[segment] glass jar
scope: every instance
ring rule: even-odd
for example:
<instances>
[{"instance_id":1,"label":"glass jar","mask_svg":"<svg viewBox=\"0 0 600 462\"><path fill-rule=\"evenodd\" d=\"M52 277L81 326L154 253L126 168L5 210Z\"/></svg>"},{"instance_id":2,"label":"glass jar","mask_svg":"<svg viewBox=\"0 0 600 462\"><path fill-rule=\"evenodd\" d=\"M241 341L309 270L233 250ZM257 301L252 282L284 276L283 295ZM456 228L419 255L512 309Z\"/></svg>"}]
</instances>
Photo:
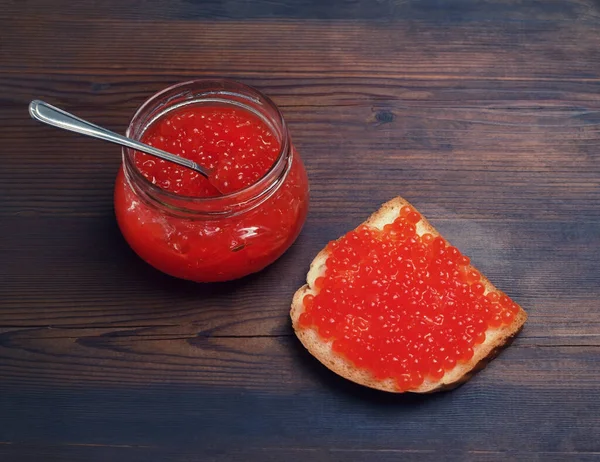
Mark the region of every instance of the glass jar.
<instances>
[{"instance_id":1,"label":"glass jar","mask_svg":"<svg viewBox=\"0 0 600 462\"><path fill-rule=\"evenodd\" d=\"M231 280L259 271L279 258L296 239L306 219L309 197L308 181L302 161L292 145L286 124L281 113L272 101L255 89L236 82L224 80L198 80L175 85L160 92L145 102L135 114L127 130L127 137L140 140L147 129L171 111L190 105L223 106L232 105L247 111L260 118L279 141L281 147L277 159L265 175L248 187L226 195L202 198L178 195L163 189L149 181L135 165L136 152L128 148L123 148L122 165L117 177L114 197L116 218L123 235L131 247L142 259L159 270L175 277L200 282L209 282Z\"/></svg>"}]
</instances>

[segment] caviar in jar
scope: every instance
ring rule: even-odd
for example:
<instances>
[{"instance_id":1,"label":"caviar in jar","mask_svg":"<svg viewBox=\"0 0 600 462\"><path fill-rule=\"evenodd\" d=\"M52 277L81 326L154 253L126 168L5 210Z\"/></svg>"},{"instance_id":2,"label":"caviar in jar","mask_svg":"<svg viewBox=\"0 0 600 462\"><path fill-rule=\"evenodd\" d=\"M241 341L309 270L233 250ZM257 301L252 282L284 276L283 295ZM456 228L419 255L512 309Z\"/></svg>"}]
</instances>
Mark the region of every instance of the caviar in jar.
<instances>
[{"instance_id":1,"label":"caviar in jar","mask_svg":"<svg viewBox=\"0 0 600 462\"><path fill-rule=\"evenodd\" d=\"M174 86L154 96L139 109L129 127L127 135L156 147L192 160L212 172L208 179L189 169L130 149L123 149L123 164L118 174L115 189L115 213L121 230L128 243L139 256L157 269L173 276L199 282L232 280L260 270L282 255L298 236L306 217L308 205L308 181L301 159L292 145L285 122L276 106L266 97L250 87L231 81L195 81Z\"/></svg>"}]
</instances>

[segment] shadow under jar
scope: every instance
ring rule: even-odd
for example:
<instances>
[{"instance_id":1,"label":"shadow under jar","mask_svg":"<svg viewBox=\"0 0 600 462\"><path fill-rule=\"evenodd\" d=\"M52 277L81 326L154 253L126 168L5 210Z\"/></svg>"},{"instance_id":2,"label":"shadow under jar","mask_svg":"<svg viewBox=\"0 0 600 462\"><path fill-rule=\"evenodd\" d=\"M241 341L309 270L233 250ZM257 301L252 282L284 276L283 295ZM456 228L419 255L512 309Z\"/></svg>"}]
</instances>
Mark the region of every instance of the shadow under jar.
<instances>
[{"instance_id":1,"label":"shadow under jar","mask_svg":"<svg viewBox=\"0 0 600 462\"><path fill-rule=\"evenodd\" d=\"M127 136L194 160L212 171L209 180L192 171L127 148L123 148L123 162L117 177L114 196L116 217L122 233L131 247L140 257L160 271L179 278L200 282L210 282L232 280L261 270L281 256L296 239L306 219L309 197L308 181L302 161L292 145L284 119L275 104L257 90L236 82L224 80L199 80L172 86L153 96L139 108L128 127Z\"/></svg>"}]
</instances>

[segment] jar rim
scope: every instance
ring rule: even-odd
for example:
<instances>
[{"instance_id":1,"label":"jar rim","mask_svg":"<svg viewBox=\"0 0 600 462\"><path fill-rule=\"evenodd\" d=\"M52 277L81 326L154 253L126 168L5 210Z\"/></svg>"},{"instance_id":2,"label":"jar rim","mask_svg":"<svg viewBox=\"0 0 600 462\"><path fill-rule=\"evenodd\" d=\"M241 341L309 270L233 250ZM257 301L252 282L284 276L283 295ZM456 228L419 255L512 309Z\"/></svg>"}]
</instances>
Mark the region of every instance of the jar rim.
<instances>
[{"instance_id":1,"label":"jar rim","mask_svg":"<svg viewBox=\"0 0 600 462\"><path fill-rule=\"evenodd\" d=\"M231 79L195 79L172 85L152 95L137 109L130 121L126 131L126 136L135 139L139 139L146 129L160 117L172 110L168 108L149 121L145 121L139 136L134 135L135 122L143 117L146 112L151 110L161 102L169 94L177 95L187 87L192 87L200 85L222 87L222 89L208 90L198 95L186 104L191 104L201 100L202 96L232 96L241 97L250 101L263 103L277 115L273 121L280 126L276 127L281 133L281 140L280 149L276 159L264 175L249 185L239 190L218 196L206 197L189 196L170 192L153 183L144 176L134 164L133 159L136 150L126 147L122 149L123 164L127 166L126 173L131 174L149 190L163 198L198 205L214 206L218 204L229 203L236 204L259 197L264 192L270 190L271 183L281 176L279 170L285 170L288 158L291 153L289 134L284 117L277 105L267 96L259 90L249 85ZM230 101L222 100L226 103L243 107L243 104L236 104ZM237 89L248 93L248 94L232 91L232 89Z\"/></svg>"}]
</instances>

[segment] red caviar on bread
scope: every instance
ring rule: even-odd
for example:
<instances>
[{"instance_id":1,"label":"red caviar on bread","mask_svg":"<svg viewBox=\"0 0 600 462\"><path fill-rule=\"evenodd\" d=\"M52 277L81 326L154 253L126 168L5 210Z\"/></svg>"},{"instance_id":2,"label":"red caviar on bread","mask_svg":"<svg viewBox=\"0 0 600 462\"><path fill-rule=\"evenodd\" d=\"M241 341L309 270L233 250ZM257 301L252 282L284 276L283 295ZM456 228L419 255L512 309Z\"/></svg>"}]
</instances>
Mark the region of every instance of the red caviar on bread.
<instances>
[{"instance_id":1,"label":"red caviar on bread","mask_svg":"<svg viewBox=\"0 0 600 462\"><path fill-rule=\"evenodd\" d=\"M306 348L319 360L339 375L363 385L391 392L429 392L453 387L467 380L474 371L486 363L498 349L519 331L526 319L523 309L495 287L470 264L470 260L443 238L413 206L399 196L385 204L363 224L327 245L313 261L305 285L295 293L291 313L295 332Z\"/></svg>"}]
</instances>

